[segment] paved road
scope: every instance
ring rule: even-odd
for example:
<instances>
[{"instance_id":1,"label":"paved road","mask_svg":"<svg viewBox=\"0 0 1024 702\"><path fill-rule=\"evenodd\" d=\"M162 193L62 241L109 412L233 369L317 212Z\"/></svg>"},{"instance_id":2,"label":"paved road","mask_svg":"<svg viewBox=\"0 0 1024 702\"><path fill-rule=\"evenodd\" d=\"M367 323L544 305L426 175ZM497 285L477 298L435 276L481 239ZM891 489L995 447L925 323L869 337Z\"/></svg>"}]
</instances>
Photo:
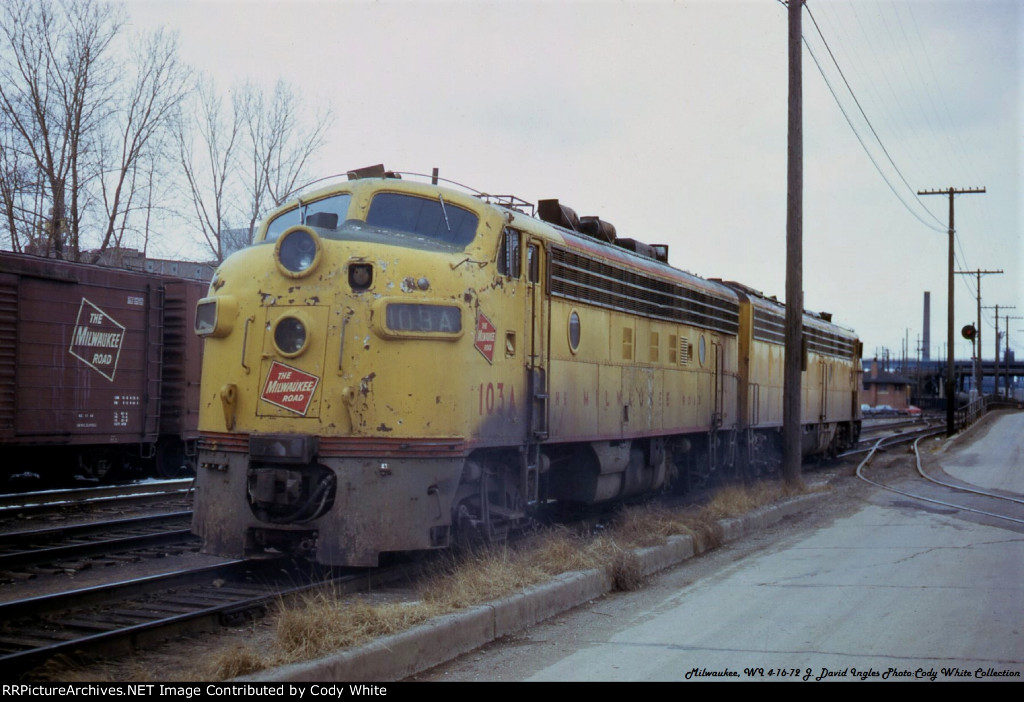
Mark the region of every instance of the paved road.
<instances>
[{"instance_id":1,"label":"paved road","mask_svg":"<svg viewBox=\"0 0 1024 702\"><path fill-rule=\"evenodd\" d=\"M855 496L836 503L835 510L733 544L662 574L643 591L607 597L424 675L419 680L635 681L824 679L924 680L1020 680L1024 673L1024 528L871 488L849 487ZM1024 438L1024 413L1001 416L964 443L937 456L939 462L958 478L1024 494L1024 466L1019 459Z\"/></svg>"},{"instance_id":2,"label":"paved road","mask_svg":"<svg viewBox=\"0 0 1024 702\"><path fill-rule=\"evenodd\" d=\"M1009 491L1018 494L1024 494L1024 453L1022 447L1024 432L1024 412L1001 415L997 421L983 425L961 448L938 459L943 469L952 476L986 489Z\"/></svg>"}]
</instances>

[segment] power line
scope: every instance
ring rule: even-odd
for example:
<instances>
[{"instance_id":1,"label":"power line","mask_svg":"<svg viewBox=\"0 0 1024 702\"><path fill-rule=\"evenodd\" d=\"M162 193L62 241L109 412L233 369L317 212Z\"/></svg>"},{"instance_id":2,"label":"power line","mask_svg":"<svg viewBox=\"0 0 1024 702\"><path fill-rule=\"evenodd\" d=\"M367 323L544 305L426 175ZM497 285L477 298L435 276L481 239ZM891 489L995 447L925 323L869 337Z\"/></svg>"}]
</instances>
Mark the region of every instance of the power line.
<instances>
[{"instance_id":1,"label":"power line","mask_svg":"<svg viewBox=\"0 0 1024 702\"><path fill-rule=\"evenodd\" d=\"M872 156L865 139L858 130L850 113L843 105L837 89L829 78L806 37L803 38L809 52L842 114L871 162L891 190L910 213L920 222L933 231L943 231L922 219L898 190L877 158ZM835 53L824 35L822 26L808 5L808 11L817 33L849 94L852 98L861 116L891 167L905 186L910 189L909 183L890 152L886 147L841 66ZM948 110L947 102L940 93L937 101L935 96L925 90L921 95L931 105L931 109L922 109L922 116L932 127L932 132L939 133L946 131L937 129L932 116L940 116L950 128L945 141L952 147L947 151L963 158L966 154ZM908 46L910 64L919 80L910 82L914 87L933 83L938 84L929 62L918 60L916 52L909 49L921 47L921 39L916 17L910 16L916 42L910 42L903 18L897 15L896 23L907 45L913 43L913 47ZM955 243L954 260L961 268L967 268L967 259L961 239L954 231L953 238ZM918 199L918 201L930 217L941 224L940 220ZM975 292L966 280L962 280L965 290L975 297ZM893 97L902 110L903 104L897 92ZM923 69L927 70L933 79L931 83L925 79ZM984 320L988 322L988 314L982 313L979 324ZM900 60L903 70L909 75L910 71ZM888 84L889 72L884 72L883 76ZM982 214L987 216L987 210L982 203ZM889 33L891 23L887 21L885 29ZM890 41L895 41L890 33ZM862 26L861 31L867 32Z\"/></svg>"},{"instance_id":2,"label":"power line","mask_svg":"<svg viewBox=\"0 0 1024 702\"><path fill-rule=\"evenodd\" d=\"M941 221L926 208L922 207L940 226L933 225L926 221L908 205L869 150L864 140L854 124L806 37L801 37L836 103L868 158L893 193L910 213L924 225L935 232L942 232ZM889 153L865 112L841 68L808 5L807 11L818 34L821 39L847 90L853 99L861 115L890 164L906 187L913 194L913 190Z\"/></svg>"}]
</instances>

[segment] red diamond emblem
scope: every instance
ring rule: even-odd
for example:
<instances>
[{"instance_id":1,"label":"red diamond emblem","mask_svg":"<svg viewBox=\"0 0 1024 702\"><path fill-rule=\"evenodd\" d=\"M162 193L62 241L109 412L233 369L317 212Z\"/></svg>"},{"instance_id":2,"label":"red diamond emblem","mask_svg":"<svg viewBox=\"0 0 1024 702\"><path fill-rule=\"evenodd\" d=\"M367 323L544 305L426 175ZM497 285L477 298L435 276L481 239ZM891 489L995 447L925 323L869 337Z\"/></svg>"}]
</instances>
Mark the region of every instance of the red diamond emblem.
<instances>
[{"instance_id":1,"label":"red diamond emblem","mask_svg":"<svg viewBox=\"0 0 1024 702\"><path fill-rule=\"evenodd\" d=\"M261 397L265 401L303 416L306 415L314 393L320 379L316 376L304 372L276 361L271 365Z\"/></svg>"},{"instance_id":2,"label":"red diamond emblem","mask_svg":"<svg viewBox=\"0 0 1024 702\"><path fill-rule=\"evenodd\" d=\"M489 363L493 364L493 356L496 337L496 328L484 314L478 313L476 326L475 341L475 345L477 349L485 358Z\"/></svg>"}]
</instances>

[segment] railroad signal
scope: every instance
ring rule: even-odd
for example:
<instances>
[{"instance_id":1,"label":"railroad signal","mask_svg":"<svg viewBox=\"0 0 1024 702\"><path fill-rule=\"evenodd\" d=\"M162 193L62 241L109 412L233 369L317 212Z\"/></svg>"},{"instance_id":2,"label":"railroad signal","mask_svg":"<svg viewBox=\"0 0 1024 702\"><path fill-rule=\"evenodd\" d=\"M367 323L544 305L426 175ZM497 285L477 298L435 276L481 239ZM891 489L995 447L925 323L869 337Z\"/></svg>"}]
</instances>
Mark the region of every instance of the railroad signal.
<instances>
[{"instance_id":1,"label":"railroad signal","mask_svg":"<svg viewBox=\"0 0 1024 702\"><path fill-rule=\"evenodd\" d=\"M961 331L962 336L966 339L973 342L977 335L977 330L973 324L968 324L963 327Z\"/></svg>"}]
</instances>

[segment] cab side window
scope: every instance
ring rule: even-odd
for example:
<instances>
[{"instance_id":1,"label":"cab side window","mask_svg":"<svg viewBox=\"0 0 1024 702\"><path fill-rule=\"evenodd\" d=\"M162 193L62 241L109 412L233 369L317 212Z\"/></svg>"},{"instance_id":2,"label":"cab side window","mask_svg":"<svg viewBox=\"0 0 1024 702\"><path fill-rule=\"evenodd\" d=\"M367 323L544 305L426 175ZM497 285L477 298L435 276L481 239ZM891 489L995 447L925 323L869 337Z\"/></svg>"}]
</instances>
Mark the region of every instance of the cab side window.
<instances>
[{"instance_id":1,"label":"cab side window","mask_svg":"<svg viewBox=\"0 0 1024 702\"><path fill-rule=\"evenodd\" d=\"M535 244L529 244L527 250L527 271L528 281L532 283L540 283L540 264L538 246Z\"/></svg>"},{"instance_id":2,"label":"cab side window","mask_svg":"<svg viewBox=\"0 0 1024 702\"><path fill-rule=\"evenodd\" d=\"M501 246L498 255L498 274L511 278L519 278L521 274L521 235L519 231L505 227L503 231Z\"/></svg>"}]
</instances>

